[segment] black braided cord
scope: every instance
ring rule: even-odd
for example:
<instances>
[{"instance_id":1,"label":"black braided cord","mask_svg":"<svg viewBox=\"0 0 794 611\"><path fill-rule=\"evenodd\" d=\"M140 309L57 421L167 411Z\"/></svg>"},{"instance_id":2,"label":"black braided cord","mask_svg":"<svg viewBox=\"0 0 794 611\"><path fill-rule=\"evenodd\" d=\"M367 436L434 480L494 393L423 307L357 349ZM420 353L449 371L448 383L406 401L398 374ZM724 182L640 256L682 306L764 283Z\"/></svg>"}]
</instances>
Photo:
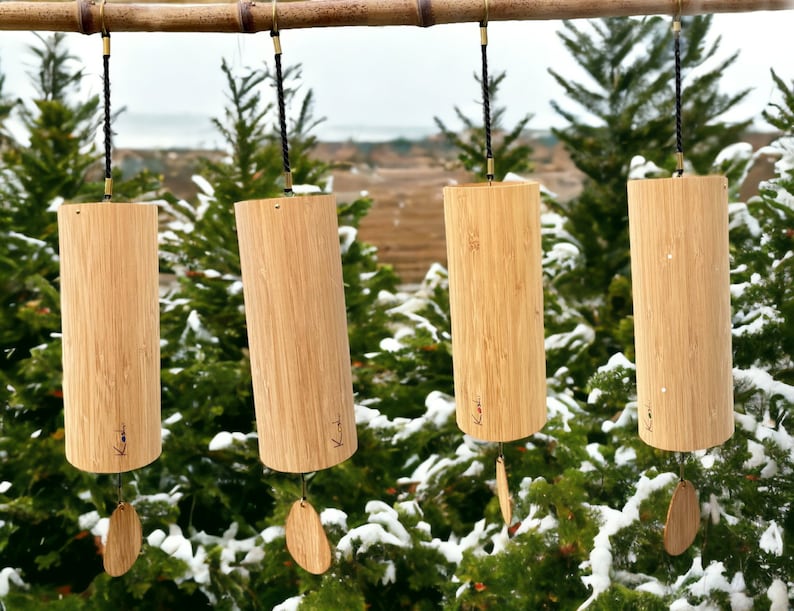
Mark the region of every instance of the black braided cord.
<instances>
[{"instance_id":1,"label":"black braided cord","mask_svg":"<svg viewBox=\"0 0 794 611\"><path fill-rule=\"evenodd\" d=\"M482 68L482 77L481 81L482 87L483 109L483 113L486 143L486 159L488 163L486 167L486 176L489 181L493 181L494 175L489 171L492 163L493 156L492 145L491 122L490 97L488 73L487 48L487 43L481 44ZM486 22L481 22L479 27L483 28L487 27Z\"/></svg>"},{"instance_id":2,"label":"black braided cord","mask_svg":"<svg viewBox=\"0 0 794 611\"><path fill-rule=\"evenodd\" d=\"M104 153L105 175L106 180L112 178L112 153L111 130L110 82L109 67L110 54L103 54L104 115L104 122L103 126L104 138ZM111 199L111 193L106 192L104 196L105 201ZM110 38L110 34L106 32L102 34L102 38Z\"/></svg>"},{"instance_id":3,"label":"black braided cord","mask_svg":"<svg viewBox=\"0 0 794 611\"><path fill-rule=\"evenodd\" d=\"M675 107L676 151L678 159L681 160L683 153L682 124L682 86L681 63L680 25L675 29L674 36L675 74ZM678 167L676 171L680 178L683 174L683 167Z\"/></svg>"},{"instance_id":4,"label":"black braided cord","mask_svg":"<svg viewBox=\"0 0 794 611\"><path fill-rule=\"evenodd\" d=\"M276 81L278 102L280 133L282 149L282 153L283 169L285 176L289 176L291 171L289 157L288 135L287 130L285 102L281 56L281 53L275 53L276 73ZM292 194L292 189L290 185L286 183L284 191L287 195ZM271 32L271 38L279 35L275 32Z\"/></svg>"}]
</instances>

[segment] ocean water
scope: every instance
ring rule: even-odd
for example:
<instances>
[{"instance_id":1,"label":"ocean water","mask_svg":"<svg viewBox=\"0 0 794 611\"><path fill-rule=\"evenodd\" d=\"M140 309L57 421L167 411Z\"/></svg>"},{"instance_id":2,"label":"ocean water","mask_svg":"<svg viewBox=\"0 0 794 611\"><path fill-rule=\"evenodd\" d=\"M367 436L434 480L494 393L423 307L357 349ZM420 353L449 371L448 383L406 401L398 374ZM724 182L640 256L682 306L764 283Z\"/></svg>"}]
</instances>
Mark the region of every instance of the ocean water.
<instances>
[{"instance_id":1,"label":"ocean water","mask_svg":"<svg viewBox=\"0 0 794 611\"><path fill-rule=\"evenodd\" d=\"M114 123L114 146L121 148L144 149L166 149L175 148L198 149L216 149L223 148L223 140L209 117L197 114L164 114L123 112ZM353 125L336 125L325 122L315 128L315 134L320 140L328 142L342 142L351 140L359 142L386 142L398 139L417 140L433 135L438 131L433 125L421 126Z\"/></svg>"}]
</instances>

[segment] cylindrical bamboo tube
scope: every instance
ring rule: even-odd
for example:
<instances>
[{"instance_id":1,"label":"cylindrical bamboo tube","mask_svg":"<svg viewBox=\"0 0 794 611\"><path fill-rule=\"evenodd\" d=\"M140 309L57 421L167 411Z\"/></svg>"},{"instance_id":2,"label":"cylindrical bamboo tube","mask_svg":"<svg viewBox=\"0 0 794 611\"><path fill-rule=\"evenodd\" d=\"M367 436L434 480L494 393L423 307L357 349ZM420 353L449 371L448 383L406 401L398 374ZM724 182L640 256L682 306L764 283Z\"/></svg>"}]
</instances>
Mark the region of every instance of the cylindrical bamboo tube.
<instances>
[{"instance_id":1,"label":"cylindrical bamboo tube","mask_svg":"<svg viewBox=\"0 0 794 611\"><path fill-rule=\"evenodd\" d=\"M58 211L63 349L63 384L66 456L68 461L81 470L97 473L125 472L152 463L161 453L158 233L157 208L153 205L121 203L63 204Z\"/></svg>"},{"instance_id":2,"label":"cylindrical bamboo tube","mask_svg":"<svg viewBox=\"0 0 794 611\"><path fill-rule=\"evenodd\" d=\"M357 447L350 360L335 198L329 195L286 197L235 203L260 455L263 464L275 470L296 473L310 472L336 465L352 455Z\"/></svg>"},{"instance_id":3,"label":"cylindrical bamboo tube","mask_svg":"<svg viewBox=\"0 0 794 611\"><path fill-rule=\"evenodd\" d=\"M727 189L727 180L721 176L708 176L629 181L628 189L638 401L638 422L640 437L649 445L669 451L692 451L722 444L734 431L732 368Z\"/></svg>"},{"instance_id":4,"label":"cylindrical bamboo tube","mask_svg":"<svg viewBox=\"0 0 794 611\"><path fill-rule=\"evenodd\" d=\"M541 429L546 420L546 392L541 255L539 185L535 182L520 183L485 183L445 187L444 203L448 260L457 423L464 432L478 439L490 441L509 441L529 436Z\"/></svg>"}]
</instances>

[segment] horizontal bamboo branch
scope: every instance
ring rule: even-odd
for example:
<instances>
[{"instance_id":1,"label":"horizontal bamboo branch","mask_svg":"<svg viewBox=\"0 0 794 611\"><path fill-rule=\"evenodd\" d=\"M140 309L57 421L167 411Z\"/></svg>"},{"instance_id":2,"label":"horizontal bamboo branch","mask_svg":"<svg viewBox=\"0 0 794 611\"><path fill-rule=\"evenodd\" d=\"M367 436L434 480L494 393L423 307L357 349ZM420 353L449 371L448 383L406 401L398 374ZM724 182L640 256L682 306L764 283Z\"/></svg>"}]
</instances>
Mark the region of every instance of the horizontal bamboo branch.
<instances>
[{"instance_id":1,"label":"horizontal bamboo branch","mask_svg":"<svg viewBox=\"0 0 794 611\"><path fill-rule=\"evenodd\" d=\"M301 0L290 2L281 1L277 6L278 29L350 26L378 26L395 25L427 27L438 24L481 21L485 16L485 0ZM113 32L214 32L229 33L269 31L273 25L273 4L267 0L256 2L244 1L222 4L149 4L145 1L139 4L109 3L104 7L104 19L107 30ZM672 14L678 10L679 0L488 0L488 21L570 19L635 15ZM77 0L73 2L0 2L0 30L60 31L93 34L101 31L100 0ZM683 15L794 9L794 0L681 0L680 4Z\"/></svg>"}]
</instances>

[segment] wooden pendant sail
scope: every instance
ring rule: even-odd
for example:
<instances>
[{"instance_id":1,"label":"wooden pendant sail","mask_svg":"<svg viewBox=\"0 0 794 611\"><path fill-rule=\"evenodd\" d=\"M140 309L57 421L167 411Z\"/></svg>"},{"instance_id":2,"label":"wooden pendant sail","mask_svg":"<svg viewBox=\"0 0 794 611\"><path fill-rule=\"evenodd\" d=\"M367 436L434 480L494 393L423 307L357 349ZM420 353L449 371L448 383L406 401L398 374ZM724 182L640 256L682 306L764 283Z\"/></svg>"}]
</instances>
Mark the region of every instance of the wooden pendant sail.
<instances>
[{"instance_id":1,"label":"wooden pendant sail","mask_svg":"<svg viewBox=\"0 0 794 611\"><path fill-rule=\"evenodd\" d=\"M265 466L284 472L305 473L336 465L352 455L357 447L350 360L335 198L329 195L254 200L235 203L260 455Z\"/></svg>"},{"instance_id":2,"label":"wooden pendant sail","mask_svg":"<svg viewBox=\"0 0 794 611\"><path fill-rule=\"evenodd\" d=\"M161 453L158 233L156 205L106 202L62 205L58 211L63 349L63 383L66 457L71 464L82 470L95 473L115 473L140 468L154 461Z\"/></svg>"},{"instance_id":3,"label":"wooden pendant sail","mask_svg":"<svg viewBox=\"0 0 794 611\"><path fill-rule=\"evenodd\" d=\"M509 441L526 437L540 430L546 421L546 388L542 286L539 185L535 182L519 183L484 183L445 187L444 202L449 276L457 423L464 432L478 439L489 441Z\"/></svg>"},{"instance_id":4,"label":"wooden pendant sail","mask_svg":"<svg viewBox=\"0 0 794 611\"><path fill-rule=\"evenodd\" d=\"M730 301L727 181L723 176L686 177L630 181L628 187L638 400L639 436L649 445L669 451L692 451L722 444L734 431Z\"/></svg>"}]
</instances>

